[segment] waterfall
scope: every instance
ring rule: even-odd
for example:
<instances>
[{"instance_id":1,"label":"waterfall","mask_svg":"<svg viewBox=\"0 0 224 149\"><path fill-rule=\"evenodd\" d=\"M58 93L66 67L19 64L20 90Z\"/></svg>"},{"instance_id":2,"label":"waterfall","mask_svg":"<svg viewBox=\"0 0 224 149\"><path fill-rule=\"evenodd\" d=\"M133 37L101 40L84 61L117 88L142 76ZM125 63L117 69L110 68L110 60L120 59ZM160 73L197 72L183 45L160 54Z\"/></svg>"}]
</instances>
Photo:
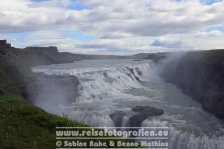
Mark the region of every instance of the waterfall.
<instances>
[{"instance_id":1,"label":"waterfall","mask_svg":"<svg viewBox=\"0 0 224 149\"><path fill-rule=\"evenodd\" d=\"M80 95L72 104L66 107L61 105L58 110L62 113L66 113L70 119L74 119L91 126L106 127L113 127L114 123L111 119L109 115L114 112L118 111L122 111L127 114L123 117L122 126L126 126L128 122L129 117L133 115L132 107L139 105L153 106L164 110L165 114L158 117L150 117L143 122L142 126L157 127L161 126L170 128L169 141L169 149L224 149L224 137L223 122L213 116L202 109L199 104L186 95L179 89L173 85L165 82L161 79L157 75L152 62L148 61L118 60L87 60L68 64L62 64L34 67L32 70L37 73L41 72L49 75L53 74L58 75L74 75L79 79L80 83L79 89Z\"/></svg>"},{"instance_id":2,"label":"waterfall","mask_svg":"<svg viewBox=\"0 0 224 149\"><path fill-rule=\"evenodd\" d=\"M40 66L32 68L33 72L39 73L41 72L50 75L74 75L79 79L80 83L80 95L72 105L72 111L66 114L71 118L73 118L83 123L92 125L93 126L114 126L114 125L109 116L113 110L114 111L118 110L116 103L116 100L122 99L131 100L136 100L135 96L125 93L129 90L133 88L141 88L141 84L144 80L148 74L150 69L150 65L149 61L139 62L135 62L128 64L122 62L115 65L104 66L103 60L97 67L91 66L86 65L81 63L52 65L46 66ZM67 108L61 113L68 112ZM66 107L61 106L62 109Z\"/></svg>"}]
</instances>

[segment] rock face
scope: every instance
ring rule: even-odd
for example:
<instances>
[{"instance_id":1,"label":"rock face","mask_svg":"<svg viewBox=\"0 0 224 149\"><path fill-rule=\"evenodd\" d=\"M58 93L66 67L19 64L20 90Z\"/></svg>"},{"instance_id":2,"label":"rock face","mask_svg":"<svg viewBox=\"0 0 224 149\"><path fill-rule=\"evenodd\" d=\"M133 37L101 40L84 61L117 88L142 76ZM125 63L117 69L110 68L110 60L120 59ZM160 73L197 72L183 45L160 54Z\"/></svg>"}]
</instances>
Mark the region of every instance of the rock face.
<instances>
[{"instance_id":1,"label":"rock face","mask_svg":"<svg viewBox=\"0 0 224 149\"><path fill-rule=\"evenodd\" d=\"M163 114L164 112L164 111L153 107L145 106L137 106L133 108L132 107L132 111L136 112L137 114L129 118L130 126L131 127L141 127L142 122L147 118L153 116L159 116Z\"/></svg>"},{"instance_id":2,"label":"rock face","mask_svg":"<svg viewBox=\"0 0 224 149\"><path fill-rule=\"evenodd\" d=\"M29 48L21 49L12 48L6 49L0 49L0 90L3 90L5 88L9 91L23 96L26 99L34 102L37 97L39 98L40 91L44 91L42 96L44 100L51 99L55 99L55 103L60 96L67 101L75 100L75 98L78 94L78 86L79 82L75 76L57 76L51 75L49 76L45 75L35 74L31 71L31 67L41 65L45 65L61 63L74 62L76 55L70 54L71 58L67 60L65 55L58 52L57 47L27 47Z\"/></svg>"},{"instance_id":3,"label":"rock face","mask_svg":"<svg viewBox=\"0 0 224 149\"><path fill-rule=\"evenodd\" d=\"M213 50L209 51L203 51L191 52L187 53L176 59L170 60L163 66L163 70L160 72L160 76L166 80L166 81L174 84L181 89L188 95L192 97L195 100L201 103L203 108L208 111L215 114L218 117L224 119L224 50Z\"/></svg>"},{"instance_id":4,"label":"rock face","mask_svg":"<svg viewBox=\"0 0 224 149\"><path fill-rule=\"evenodd\" d=\"M6 40L0 40L0 49L5 49L12 48L10 43L9 45Z\"/></svg>"}]
</instances>

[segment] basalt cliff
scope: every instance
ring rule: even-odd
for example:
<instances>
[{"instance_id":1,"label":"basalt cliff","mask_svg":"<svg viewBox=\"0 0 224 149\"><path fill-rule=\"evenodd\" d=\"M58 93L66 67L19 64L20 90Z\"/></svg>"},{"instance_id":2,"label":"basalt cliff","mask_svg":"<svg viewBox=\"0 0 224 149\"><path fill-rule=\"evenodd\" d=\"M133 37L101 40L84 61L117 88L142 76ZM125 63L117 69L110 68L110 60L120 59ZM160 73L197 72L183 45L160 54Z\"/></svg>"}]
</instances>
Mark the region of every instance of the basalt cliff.
<instances>
[{"instance_id":1,"label":"basalt cliff","mask_svg":"<svg viewBox=\"0 0 224 149\"><path fill-rule=\"evenodd\" d=\"M181 89L185 93L191 97L195 100L201 103L202 107L206 110L212 113L217 117L224 119L224 50L211 50L207 51L198 51L175 54L172 57L172 54L162 61L160 61L162 67L160 71L160 76L166 80L166 81L174 84Z\"/></svg>"}]
</instances>

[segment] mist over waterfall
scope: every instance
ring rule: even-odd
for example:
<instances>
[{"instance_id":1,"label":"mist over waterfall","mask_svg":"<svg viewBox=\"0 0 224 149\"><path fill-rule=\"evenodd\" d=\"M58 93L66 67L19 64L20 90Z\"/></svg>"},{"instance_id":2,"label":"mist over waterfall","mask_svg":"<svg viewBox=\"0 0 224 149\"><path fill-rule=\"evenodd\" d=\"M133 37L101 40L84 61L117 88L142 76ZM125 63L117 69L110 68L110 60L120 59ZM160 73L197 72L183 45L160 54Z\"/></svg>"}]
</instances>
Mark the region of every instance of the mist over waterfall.
<instances>
[{"instance_id":1,"label":"mist over waterfall","mask_svg":"<svg viewBox=\"0 0 224 149\"><path fill-rule=\"evenodd\" d=\"M170 128L169 147L171 149L224 149L224 136L223 122L212 115L203 110L199 104L186 95L179 89L173 85L165 82L157 74L158 67L153 64L153 62L147 60L143 61L125 60L86 60L68 64L62 64L34 67L32 70L37 73L41 72L51 76L52 74L62 76L67 75L76 76L80 82L79 87L79 96L73 100L70 104L64 104L64 102L54 102L54 98L48 104L56 109L54 113L60 115L66 114L68 118L76 120L91 126L111 127L116 126L109 115L117 111L122 111L126 113L122 119L122 126L128 126L129 118L134 115L130 108L137 106L149 106L158 108L164 110L164 114L157 117L149 117L143 121L142 126L158 127L161 126ZM49 106L44 106L44 100L43 103L37 102L36 106L39 106L47 111L52 112L52 110L48 109ZM64 92L60 92L60 94L67 94Z\"/></svg>"}]
</instances>

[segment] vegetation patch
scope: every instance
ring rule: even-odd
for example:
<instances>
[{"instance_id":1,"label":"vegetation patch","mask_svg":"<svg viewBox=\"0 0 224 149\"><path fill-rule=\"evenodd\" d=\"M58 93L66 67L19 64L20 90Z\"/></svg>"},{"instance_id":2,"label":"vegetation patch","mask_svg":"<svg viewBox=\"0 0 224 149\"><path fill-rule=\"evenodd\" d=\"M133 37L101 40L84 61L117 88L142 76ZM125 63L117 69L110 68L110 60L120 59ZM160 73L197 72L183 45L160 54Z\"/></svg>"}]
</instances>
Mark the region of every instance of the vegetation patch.
<instances>
[{"instance_id":1,"label":"vegetation patch","mask_svg":"<svg viewBox=\"0 0 224 149\"><path fill-rule=\"evenodd\" d=\"M86 127L86 125L81 124L77 122L69 120L65 118L57 116L50 114L39 108L33 106L21 97L16 95L7 93L6 95L0 97L0 148L7 149L26 149L30 148L34 149L47 148L45 149L55 148L55 135L56 127Z\"/></svg>"}]
</instances>

